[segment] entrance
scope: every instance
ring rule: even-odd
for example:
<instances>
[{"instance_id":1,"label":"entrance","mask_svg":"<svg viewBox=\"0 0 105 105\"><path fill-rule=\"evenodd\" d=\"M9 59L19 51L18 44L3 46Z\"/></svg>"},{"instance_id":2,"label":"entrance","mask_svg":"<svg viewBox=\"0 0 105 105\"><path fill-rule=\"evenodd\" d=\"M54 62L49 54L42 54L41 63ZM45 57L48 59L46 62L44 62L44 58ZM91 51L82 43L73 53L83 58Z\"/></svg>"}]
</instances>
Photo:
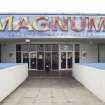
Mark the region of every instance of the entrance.
<instances>
[{"instance_id":1,"label":"entrance","mask_svg":"<svg viewBox=\"0 0 105 105\"><path fill-rule=\"evenodd\" d=\"M36 70L40 71L49 70L54 70L52 71L60 69L59 68L59 56L58 52L22 52L22 62L24 63L28 63L28 66L29 70Z\"/></svg>"},{"instance_id":2,"label":"entrance","mask_svg":"<svg viewBox=\"0 0 105 105\"><path fill-rule=\"evenodd\" d=\"M24 63L28 63L29 70L46 71L44 70L48 71L46 70L50 71L63 70L70 70L72 68L73 54L73 46L71 45L63 45L65 44L58 46L60 45L55 44L49 45L50 44L46 45L48 44L43 45L45 44L40 44L36 45L30 45L30 50L27 50L28 48L25 44L22 48L21 55L22 53L22 62Z\"/></svg>"},{"instance_id":3,"label":"entrance","mask_svg":"<svg viewBox=\"0 0 105 105\"><path fill-rule=\"evenodd\" d=\"M60 60L61 62L61 68L60 66L61 70L67 70L72 68L72 52L61 52Z\"/></svg>"}]
</instances>

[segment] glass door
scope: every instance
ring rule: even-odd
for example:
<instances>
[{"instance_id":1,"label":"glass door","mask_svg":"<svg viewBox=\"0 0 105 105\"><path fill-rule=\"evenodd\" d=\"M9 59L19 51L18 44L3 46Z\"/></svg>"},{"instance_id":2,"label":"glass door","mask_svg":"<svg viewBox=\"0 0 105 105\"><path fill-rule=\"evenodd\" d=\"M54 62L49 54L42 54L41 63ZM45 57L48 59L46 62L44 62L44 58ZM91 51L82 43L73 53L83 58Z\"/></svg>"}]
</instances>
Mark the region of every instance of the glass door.
<instances>
[{"instance_id":1,"label":"glass door","mask_svg":"<svg viewBox=\"0 0 105 105\"><path fill-rule=\"evenodd\" d=\"M44 70L44 52L37 52L37 70Z\"/></svg>"},{"instance_id":2,"label":"glass door","mask_svg":"<svg viewBox=\"0 0 105 105\"><path fill-rule=\"evenodd\" d=\"M37 66L36 62L37 56L36 52L31 52L30 55L30 70L36 70L37 67L36 64Z\"/></svg>"},{"instance_id":3,"label":"glass door","mask_svg":"<svg viewBox=\"0 0 105 105\"><path fill-rule=\"evenodd\" d=\"M66 53L67 55L67 69L73 68L72 67L72 52L68 52Z\"/></svg>"},{"instance_id":4,"label":"glass door","mask_svg":"<svg viewBox=\"0 0 105 105\"><path fill-rule=\"evenodd\" d=\"M59 70L59 53L57 52L52 52L52 70Z\"/></svg>"},{"instance_id":5,"label":"glass door","mask_svg":"<svg viewBox=\"0 0 105 105\"><path fill-rule=\"evenodd\" d=\"M50 71L51 69L51 52L45 52L45 71Z\"/></svg>"},{"instance_id":6,"label":"glass door","mask_svg":"<svg viewBox=\"0 0 105 105\"><path fill-rule=\"evenodd\" d=\"M61 52L61 69L66 69L66 52Z\"/></svg>"},{"instance_id":7,"label":"glass door","mask_svg":"<svg viewBox=\"0 0 105 105\"><path fill-rule=\"evenodd\" d=\"M60 61L61 59L61 68L60 66L61 70L68 70L72 68L72 52L61 52L60 59L61 57Z\"/></svg>"}]
</instances>

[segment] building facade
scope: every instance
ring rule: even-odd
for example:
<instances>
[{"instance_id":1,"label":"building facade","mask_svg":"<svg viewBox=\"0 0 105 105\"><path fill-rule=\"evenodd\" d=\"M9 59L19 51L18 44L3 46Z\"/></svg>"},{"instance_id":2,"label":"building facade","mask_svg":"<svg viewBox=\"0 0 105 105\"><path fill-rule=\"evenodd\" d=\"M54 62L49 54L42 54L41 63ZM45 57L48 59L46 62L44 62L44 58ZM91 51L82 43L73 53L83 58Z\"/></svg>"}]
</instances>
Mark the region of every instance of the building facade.
<instances>
[{"instance_id":1,"label":"building facade","mask_svg":"<svg viewBox=\"0 0 105 105\"><path fill-rule=\"evenodd\" d=\"M29 70L43 71L47 70L47 69L51 71L60 70L72 70L74 62L75 63L105 63L105 15L103 14L0 14L0 62L3 63L28 63Z\"/></svg>"}]
</instances>

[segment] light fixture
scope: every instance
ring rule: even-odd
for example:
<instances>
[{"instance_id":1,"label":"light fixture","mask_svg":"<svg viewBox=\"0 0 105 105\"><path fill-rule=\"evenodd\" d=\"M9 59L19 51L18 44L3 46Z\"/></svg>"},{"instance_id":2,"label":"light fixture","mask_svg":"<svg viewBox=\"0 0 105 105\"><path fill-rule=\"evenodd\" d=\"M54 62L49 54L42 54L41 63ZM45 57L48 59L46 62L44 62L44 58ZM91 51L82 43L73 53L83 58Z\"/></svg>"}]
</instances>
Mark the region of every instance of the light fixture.
<instances>
[{"instance_id":1,"label":"light fixture","mask_svg":"<svg viewBox=\"0 0 105 105\"><path fill-rule=\"evenodd\" d=\"M26 43L30 43L30 39L26 39L25 41Z\"/></svg>"}]
</instances>

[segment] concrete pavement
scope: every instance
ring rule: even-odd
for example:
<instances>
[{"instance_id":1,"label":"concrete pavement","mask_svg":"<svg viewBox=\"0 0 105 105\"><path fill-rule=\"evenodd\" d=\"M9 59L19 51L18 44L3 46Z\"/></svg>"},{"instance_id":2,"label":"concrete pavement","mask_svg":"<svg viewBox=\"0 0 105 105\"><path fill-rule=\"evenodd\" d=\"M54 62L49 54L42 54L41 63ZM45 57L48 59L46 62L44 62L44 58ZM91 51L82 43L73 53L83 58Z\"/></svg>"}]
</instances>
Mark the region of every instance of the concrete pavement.
<instances>
[{"instance_id":1,"label":"concrete pavement","mask_svg":"<svg viewBox=\"0 0 105 105\"><path fill-rule=\"evenodd\" d=\"M105 105L105 103L104 103L101 101L84 87L70 76L71 77L65 76L60 74L60 75L57 74L48 76L49 74L45 75L42 75L44 76L38 75L32 75L18 88L2 102L1 101L0 105Z\"/></svg>"}]
</instances>

